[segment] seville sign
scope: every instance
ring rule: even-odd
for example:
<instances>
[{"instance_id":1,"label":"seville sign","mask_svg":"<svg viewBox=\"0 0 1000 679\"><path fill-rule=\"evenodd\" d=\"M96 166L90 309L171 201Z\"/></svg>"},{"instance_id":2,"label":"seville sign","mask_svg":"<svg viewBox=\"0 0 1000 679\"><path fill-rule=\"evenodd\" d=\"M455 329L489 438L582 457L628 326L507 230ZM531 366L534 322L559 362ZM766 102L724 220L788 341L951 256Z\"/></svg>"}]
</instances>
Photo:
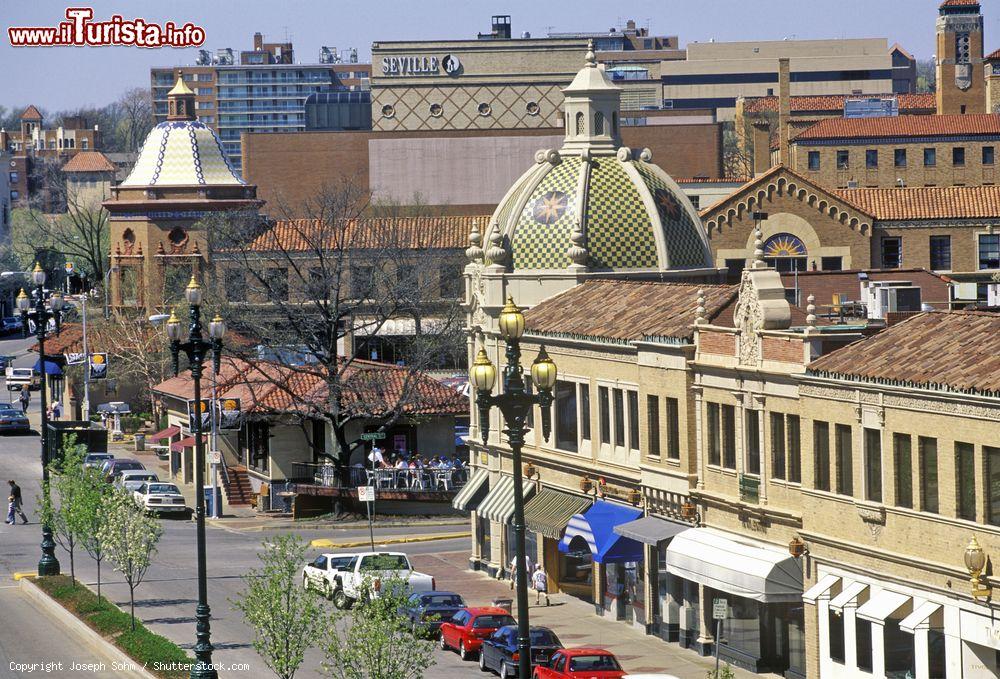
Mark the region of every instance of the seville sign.
<instances>
[{"instance_id":1,"label":"seville sign","mask_svg":"<svg viewBox=\"0 0 1000 679\"><path fill-rule=\"evenodd\" d=\"M438 75L442 73L449 75L457 75L461 69L461 62L458 56L453 54L448 54L440 58L433 56L417 56L383 57L381 62L383 76L411 76Z\"/></svg>"}]
</instances>

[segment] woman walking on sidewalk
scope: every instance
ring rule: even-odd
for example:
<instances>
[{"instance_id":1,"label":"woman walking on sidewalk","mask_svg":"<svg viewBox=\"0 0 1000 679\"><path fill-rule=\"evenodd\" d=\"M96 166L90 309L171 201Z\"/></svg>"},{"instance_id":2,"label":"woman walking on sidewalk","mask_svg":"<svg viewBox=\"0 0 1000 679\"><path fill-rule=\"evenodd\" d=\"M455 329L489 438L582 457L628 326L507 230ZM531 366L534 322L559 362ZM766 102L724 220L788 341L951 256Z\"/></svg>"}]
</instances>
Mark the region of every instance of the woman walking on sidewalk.
<instances>
[{"instance_id":1,"label":"woman walking on sidewalk","mask_svg":"<svg viewBox=\"0 0 1000 679\"><path fill-rule=\"evenodd\" d=\"M536 592L536 605L540 604L540 597L544 595L546 602L546 606L550 605L549 596L547 592L548 586L548 580L547 575L541 563L536 565L534 573L532 575L532 585Z\"/></svg>"}]
</instances>

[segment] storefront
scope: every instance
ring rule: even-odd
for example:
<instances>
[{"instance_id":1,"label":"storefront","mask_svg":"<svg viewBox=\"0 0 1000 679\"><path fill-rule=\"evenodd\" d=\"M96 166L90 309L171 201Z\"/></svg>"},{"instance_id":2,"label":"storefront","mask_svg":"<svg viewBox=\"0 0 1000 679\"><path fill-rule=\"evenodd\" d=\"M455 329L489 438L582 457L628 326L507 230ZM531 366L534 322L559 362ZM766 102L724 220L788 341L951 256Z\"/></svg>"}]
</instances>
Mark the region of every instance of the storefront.
<instances>
[{"instance_id":1,"label":"storefront","mask_svg":"<svg viewBox=\"0 0 1000 679\"><path fill-rule=\"evenodd\" d=\"M695 625L698 631L682 628L681 640L705 653L717 641L719 658L753 672L771 672L793 677L805 677L805 646L801 564L784 550L740 538L709 528L690 528L675 536L666 549L665 566L672 575L684 581L679 592L674 589L674 596L681 594L683 610L682 625ZM726 599L729 611L719 639L714 639L714 629L706 629L714 599Z\"/></svg>"},{"instance_id":2,"label":"storefront","mask_svg":"<svg viewBox=\"0 0 1000 679\"><path fill-rule=\"evenodd\" d=\"M591 506L592 502L590 498L550 488L542 488L525 506L525 518L527 533L533 537L536 550L526 552L544 565L549 579L550 593L562 592L593 602L592 568L589 550L583 558L574 558L559 552L558 545L565 529L572 516L583 512Z\"/></svg>"},{"instance_id":3,"label":"storefront","mask_svg":"<svg viewBox=\"0 0 1000 679\"><path fill-rule=\"evenodd\" d=\"M489 492L489 472L485 469L479 468L473 470L469 480L456 495L452 503L453 509L472 513L470 519L473 524L474 545L473 552L470 558L470 566L473 570L477 570L490 559L491 539L489 521L482 518L477 511Z\"/></svg>"},{"instance_id":4,"label":"storefront","mask_svg":"<svg viewBox=\"0 0 1000 679\"><path fill-rule=\"evenodd\" d=\"M512 534L507 534L514 512L514 482L512 476L500 475L495 482L490 484L490 489L477 508L477 533L488 534L489 538L483 538L481 545L489 550L481 552L480 562L492 576L500 572L506 572L514 553ZM528 502L534 494L536 487L535 481L525 480L522 486L524 501Z\"/></svg>"}]
</instances>

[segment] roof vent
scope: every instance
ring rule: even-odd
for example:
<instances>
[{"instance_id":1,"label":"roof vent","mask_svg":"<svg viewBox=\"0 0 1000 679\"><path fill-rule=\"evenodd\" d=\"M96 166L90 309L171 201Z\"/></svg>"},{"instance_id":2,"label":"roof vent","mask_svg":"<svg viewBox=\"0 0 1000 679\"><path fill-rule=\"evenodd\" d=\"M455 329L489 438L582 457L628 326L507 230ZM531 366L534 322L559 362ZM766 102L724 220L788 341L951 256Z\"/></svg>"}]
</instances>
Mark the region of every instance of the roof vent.
<instances>
[{"instance_id":1,"label":"roof vent","mask_svg":"<svg viewBox=\"0 0 1000 679\"><path fill-rule=\"evenodd\" d=\"M857 189L858 187L858 183L856 180L852 179L847 182L847 188L850 189Z\"/></svg>"}]
</instances>

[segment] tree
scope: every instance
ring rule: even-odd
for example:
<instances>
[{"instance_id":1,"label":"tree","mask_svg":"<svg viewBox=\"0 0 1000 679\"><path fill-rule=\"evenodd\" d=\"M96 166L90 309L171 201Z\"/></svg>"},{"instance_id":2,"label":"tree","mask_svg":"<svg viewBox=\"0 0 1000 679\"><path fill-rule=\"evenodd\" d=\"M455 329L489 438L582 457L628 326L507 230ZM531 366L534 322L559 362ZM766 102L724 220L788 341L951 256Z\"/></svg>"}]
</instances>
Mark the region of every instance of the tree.
<instances>
[{"instance_id":1,"label":"tree","mask_svg":"<svg viewBox=\"0 0 1000 679\"><path fill-rule=\"evenodd\" d=\"M132 153L137 152L154 124L154 118L150 90L146 88L137 87L126 90L115 103L119 118L115 129L118 145L123 152Z\"/></svg>"},{"instance_id":2,"label":"tree","mask_svg":"<svg viewBox=\"0 0 1000 679\"><path fill-rule=\"evenodd\" d=\"M936 91L936 63L934 59L928 59L926 60L918 60L916 64L917 79L916 84L916 91L919 93L932 93Z\"/></svg>"},{"instance_id":3,"label":"tree","mask_svg":"<svg viewBox=\"0 0 1000 679\"><path fill-rule=\"evenodd\" d=\"M298 584L298 576L305 559L306 545L294 535L283 535L263 543L263 552L258 555L262 566L249 571L244 577L245 587L239 598L231 603L242 612L247 623L254 631L253 647L276 676L282 679L292 679L304 660L305 651L313 646L320 638L329 621L324 608L314 594Z\"/></svg>"},{"instance_id":4,"label":"tree","mask_svg":"<svg viewBox=\"0 0 1000 679\"><path fill-rule=\"evenodd\" d=\"M49 470L54 478L40 499L40 504L43 524L51 527L55 541L66 551L70 559L71 580L75 585L75 548L81 542L89 527L79 497L84 489L84 476L83 459L86 454L86 446L76 445L76 436L69 436L63 444L61 458L50 463ZM58 506L53 502L52 491L58 495Z\"/></svg>"},{"instance_id":5,"label":"tree","mask_svg":"<svg viewBox=\"0 0 1000 679\"><path fill-rule=\"evenodd\" d=\"M132 631L135 631L134 596L135 590L142 582L151 563L151 559L162 532L159 519L146 513L145 508L136 503L130 493L123 489L116 488L111 491L106 510L106 521L100 528L97 536L109 561L114 565L114 569L122 574L130 589L130 610Z\"/></svg>"},{"instance_id":6,"label":"tree","mask_svg":"<svg viewBox=\"0 0 1000 679\"><path fill-rule=\"evenodd\" d=\"M102 528L107 521L112 496L105 481L98 468L85 468L76 500L79 505L80 520L84 529L79 539L82 547L95 562L97 569L97 595L100 602L102 581L101 568L105 555L101 534Z\"/></svg>"}]
</instances>

